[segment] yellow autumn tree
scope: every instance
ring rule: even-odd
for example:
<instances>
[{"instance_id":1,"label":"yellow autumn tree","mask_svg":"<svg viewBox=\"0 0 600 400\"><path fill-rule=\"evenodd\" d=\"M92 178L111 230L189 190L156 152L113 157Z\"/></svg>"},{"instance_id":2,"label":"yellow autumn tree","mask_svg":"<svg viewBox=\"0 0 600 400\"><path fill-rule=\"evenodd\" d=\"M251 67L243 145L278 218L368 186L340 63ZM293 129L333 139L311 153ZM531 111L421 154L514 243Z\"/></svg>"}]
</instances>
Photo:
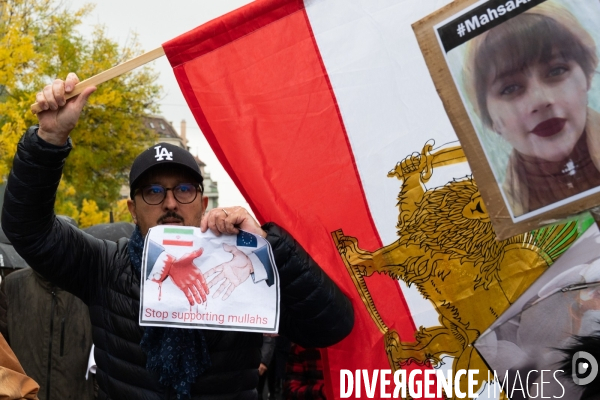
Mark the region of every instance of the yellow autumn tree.
<instances>
[{"instance_id":1,"label":"yellow autumn tree","mask_svg":"<svg viewBox=\"0 0 600 400\"><path fill-rule=\"evenodd\" d=\"M81 229L97 224L110 222L110 212L113 212L113 222L133 222L127 206L127 199L119 199L109 211L101 210L93 199L82 199L80 208L76 203L78 197L73 186L67 184L63 178L59 185L55 209L55 213L73 218Z\"/></svg>"},{"instance_id":2,"label":"yellow autumn tree","mask_svg":"<svg viewBox=\"0 0 600 400\"><path fill-rule=\"evenodd\" d=\"M80 211L77 203L75 190L73 186L66 183L64 179L62 179L59 185L59 189L57 193L57 198L55 204L55 213L58 215L64 215L73 218L76 222L79 218Z\"/></svg>"},{"instance_id":3,"label":"yellow autumn tree","mask_svg":"<svg viewBox=\"0 0 600 400\"><path fill-rule=\"evenodd\" d=\"M105 223L109 223L109 212L104 212L99 210L98 206L94 200L83 199L81 209L78 220L78 224L80 228L86 228L96 224Z\"/></svg>"},{"instance_id":4,"label":"yellow autumn tree","mask_svg":"<svg viewBox=\"0 0 600 400\"><path fill-rule=\"evenodd\" d=\"M61 0L0 0L0 182L5 179L10 169L18 141L28 126L35 124L37 120L29 110L30 105L35 102L35 92L58 77L63 78L71 71L77 72L81 80L88 78L142 53L135 38L123 47L107 38L102 27L97 27L89 39L77 32L83 17L93 9L89 6L74 10L70 9ZM100 85L89 101L76 128L72 133L73 149L65 167L61 189L69 192L57 195L57 208L72 216L83 212L84 200L89 213L94 203L99 212L107 212L118 200L120 187L127 182L128 168L137 154L152 143L155 138L143 125L143 117L158 112L157 100L161 89L156 83L156 74L146 66Z\"/></svg>"},{"instance_id":5,"label":"yellow autumn tree","mask_svg":"<svg viewBox=\"0 0 600 400\"><path fill-rule=\"evenodd\" d=\"M127 206L127 199L122 199L117 202L117 207L113 210L114 220L116 222L133 222L131 215Z\"/></svg>"}]
</instances>

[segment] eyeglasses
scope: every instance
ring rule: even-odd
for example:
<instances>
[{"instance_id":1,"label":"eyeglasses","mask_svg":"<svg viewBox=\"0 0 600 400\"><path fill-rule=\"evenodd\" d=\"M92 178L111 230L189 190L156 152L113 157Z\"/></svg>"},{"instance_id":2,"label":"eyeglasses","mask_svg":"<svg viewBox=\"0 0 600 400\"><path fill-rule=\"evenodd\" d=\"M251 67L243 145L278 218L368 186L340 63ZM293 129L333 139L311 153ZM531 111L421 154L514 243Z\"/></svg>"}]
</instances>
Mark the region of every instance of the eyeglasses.
<instances>
[{"instance_id":1,"label":"eyeglasses","mask_svg":"<svg viewBox=\"0 0 600 400\"><path fill-rule=\"evenodd\" d=\"M157 205L162 203L166 197L167 191L171 190L176 201L182 204L187 204L191 203L196 199L197 195L200 190L198 184L183 183L171 188L166 188L161 185L157 184L148 185L140 188L138 190L141 194L144 201L149 205Z\"/></svg>"}]
</instances>

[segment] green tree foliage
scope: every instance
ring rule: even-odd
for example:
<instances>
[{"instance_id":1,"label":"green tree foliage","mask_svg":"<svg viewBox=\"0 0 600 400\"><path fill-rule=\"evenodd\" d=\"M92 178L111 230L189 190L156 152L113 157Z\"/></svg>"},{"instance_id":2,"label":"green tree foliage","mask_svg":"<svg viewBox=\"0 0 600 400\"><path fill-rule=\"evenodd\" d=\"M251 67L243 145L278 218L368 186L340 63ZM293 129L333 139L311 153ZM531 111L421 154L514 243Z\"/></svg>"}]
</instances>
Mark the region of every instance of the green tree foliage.
<instances>
[{"instance_id":1,"label":"green tree foliage","mask_svg":"<svg viewBox=\"0 0 600 400\"><path fill-rule=\"evenodd\" d=\"M107 37L102 27L97 27L89 39L77 31L83 17L93 9L89 5L77 10L70 10L59 0L0 0L0 182L8 175L18 141L27 127L38 121L28 108L35 102L35 93L56 78L64 79L69 71L75 71L82 81L142 53L135 38L123 47ZM76 128L71 135L74 147L65 168L61 190L57 198L57 208L66 211L71 210L69 215L75 218L82 212L82 205L96 204L99 212L106 212L117 203L121 186L127 183L128 169L136 155L151 144L155 137L143 125L143 117L158 112L157 102L161 89L156 83L156 74L148 67L142 67L100 85L89 101Z\"/></svg>"}]
</instances>

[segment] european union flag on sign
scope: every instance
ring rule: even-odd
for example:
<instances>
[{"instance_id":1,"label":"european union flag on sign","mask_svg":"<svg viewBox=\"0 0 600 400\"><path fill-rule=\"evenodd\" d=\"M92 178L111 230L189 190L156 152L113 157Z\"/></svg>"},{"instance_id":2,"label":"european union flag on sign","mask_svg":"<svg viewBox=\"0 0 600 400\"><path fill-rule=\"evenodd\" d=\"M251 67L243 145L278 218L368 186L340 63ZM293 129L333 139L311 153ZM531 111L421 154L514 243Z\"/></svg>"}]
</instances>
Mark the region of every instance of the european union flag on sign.
<instances>
[{"instance_id":1,"label":"european union flag on sign","mask_svg":"<svg viewBox=\"0 0 600 400\"><path fill-rule=\"evenodd\" d=\"M263 265L267 274L266 284L269 286L273 285L274 281L274 277L273 266L270 257L268 244L258 249L252 251L260 261ZM258 242L257 237L247 232L241 231L237 234L236 242L236 246L244 247L257 248L258 246Z\"/></svg>"},{"instance_id":2,"label":"european union flag on sign","mask_svg":"<svg viewBox=\"0 0 600 400\"><path fill-rule=\"evenodd\" d=\"M237 240L236 244L237 246L252 247L256 247L258 246L258 242L256 237L248 232L240 231L237 236Z\"/></svg>"}]
</instances>

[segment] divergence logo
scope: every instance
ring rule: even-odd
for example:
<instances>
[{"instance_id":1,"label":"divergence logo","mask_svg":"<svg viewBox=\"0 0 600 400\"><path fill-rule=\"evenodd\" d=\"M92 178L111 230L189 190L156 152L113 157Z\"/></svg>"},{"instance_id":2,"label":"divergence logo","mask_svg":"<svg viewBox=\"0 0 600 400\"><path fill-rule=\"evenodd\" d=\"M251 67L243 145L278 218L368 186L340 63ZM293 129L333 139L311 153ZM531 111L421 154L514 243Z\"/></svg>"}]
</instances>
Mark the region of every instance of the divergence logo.
<instances>
[{"instance_id":1,"label":"divergence logo","mask_svg":"<svg viewBox=\"0 0 600 400\"><path fill-rule=\"evenodd\" d=\"M586 385L590 383L595 379L599 372L597 359L589 353L585 351L577 351L572 358L572 378L574 383L578 385Z\"/></svg>"}]
</instances>

